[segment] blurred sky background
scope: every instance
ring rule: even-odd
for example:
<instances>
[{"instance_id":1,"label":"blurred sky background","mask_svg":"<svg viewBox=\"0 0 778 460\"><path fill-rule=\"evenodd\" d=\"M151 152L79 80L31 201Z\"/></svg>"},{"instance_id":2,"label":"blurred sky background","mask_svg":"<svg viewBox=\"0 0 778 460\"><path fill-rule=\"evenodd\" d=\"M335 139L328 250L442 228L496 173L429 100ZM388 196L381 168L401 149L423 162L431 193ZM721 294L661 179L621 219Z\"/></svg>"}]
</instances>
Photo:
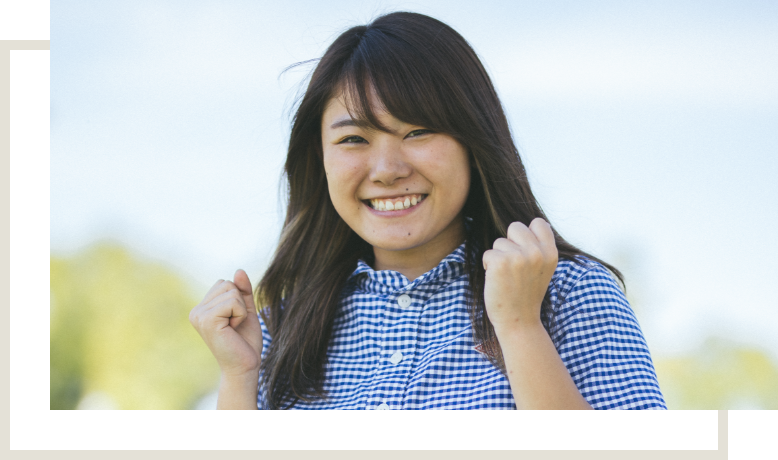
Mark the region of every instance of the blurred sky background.
<instances>
[{"instance_id":1,"label":"blurred sky background","mask_svg":"<svg viewBox=\"0 0 778 460\"><path fill-rule=\"evenodd\" d=\"M274 248L283 216L279 185L294 100L311 66L281 73L288 65L320 56L338 33L387 12L405 10L428 14L449 24L471 43L490 73L506 110L533 189L555 228L572 243L618 266L627 276L627 287L653 354L671 354L698 346L706 335L716 334L765 348L778 357L778 303L774 295L778 264L778 1L654 1L650 2L510 1L253 1L59 1L51 3L51 253L67 257L100 240L115 240L142 256L165 263L190 282L200 298L218 278L230 278L237 268L245 268L255 286Z\"/></svg>"}]
</instances>

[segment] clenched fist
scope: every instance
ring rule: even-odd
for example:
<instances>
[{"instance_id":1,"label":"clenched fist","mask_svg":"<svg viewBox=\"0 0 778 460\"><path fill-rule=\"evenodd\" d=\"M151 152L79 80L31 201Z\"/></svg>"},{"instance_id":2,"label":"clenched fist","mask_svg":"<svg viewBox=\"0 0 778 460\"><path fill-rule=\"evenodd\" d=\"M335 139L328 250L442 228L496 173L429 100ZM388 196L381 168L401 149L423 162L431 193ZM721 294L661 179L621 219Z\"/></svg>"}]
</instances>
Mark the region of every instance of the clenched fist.
<instances>
[{"instance_id":1,"label":"clenched fist","mask_svg":"<svg viewBox=\"0 0 778 460\"><path fill-rule=\"evenodd\" d=\"M558 254L552 229L546 221L540 218L535 218L528 227L520 222L511 223L507 231L507 238L500 238L495 241L492 249L485 251L483 261L486 272L485 278L484 297L487 314L499 337L501 331L510 330L520 326L539 324L541 304L558 263Z\"/></svg>"},{"instance_id":2,"label":"clenched fist","mask_svg":"<svg viewBox=\"0 0 778 460\"><path fill-rule=\"evenodd\" d=\"M251 284L247 275L243 270L237 270L234 276L234 282L223 280L217 281L204 297L203 301L190 311L189 320L205 342L215 357L224 377L239 376L258 372L263 345L261 330L254 301Z\"/></svg>"}]
</instances>

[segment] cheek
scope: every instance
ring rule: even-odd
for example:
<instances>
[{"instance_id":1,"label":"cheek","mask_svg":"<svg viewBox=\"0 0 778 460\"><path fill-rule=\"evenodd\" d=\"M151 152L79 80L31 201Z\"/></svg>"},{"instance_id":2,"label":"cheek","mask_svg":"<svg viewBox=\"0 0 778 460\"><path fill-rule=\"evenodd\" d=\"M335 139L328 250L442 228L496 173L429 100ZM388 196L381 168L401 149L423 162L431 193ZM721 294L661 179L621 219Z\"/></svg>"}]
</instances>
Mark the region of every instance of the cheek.
<instances>
[{"instance_id":1,"label":"cheek","mask_svg":"<svg viewBox=\"0 0 778 460\"><path fill-rule=\"evenodd\" d=\"M353 162L348 161L348 159L341 156L324 154L324 166L328 188L332 202L337 207L354 198L359 182L359 166Z\"/></svg>"},{"instance_id":2,"label":"cheek","mask_svg":"<svg viewBox=\"0 0 778 460\"><path fill-rule=\"evenodd\" d=\"M455 157L456 159L454 168L456 176L459 180L459 187L466 196L469 192L471 180L471 172L472 170L470 162L470 156L466 149L458 143Z\"/></svg>"},{"instance_id":3,"label":"cheek","mask_svg":"<svg viewBox=\"0 0 778 460\"><path fill-rule=\"evenodd\" d=\"M456 198L458 210L461 211L464 207L466 202L469 195L470 187L470 170L468 169L464 171L458 171L458 178L456 182L456 189L457 190L453 191Z\"/></svg>"},{"instance_id":4,"label":"cheek","mask_svg":"<svg viewBox=\"0 0 778 460\"><path fill-rule=\"evenodd\" d=\"M469 156L464 148L456 143L444 150L437 152L436 156L438 176L439 180L445 181L451 197L455 197L457 201L465 199L469 193L471 178L471 170Z\"/></svg>"},{"instance_id":5,"label":"cheek","mask_svg":"<svg viewBox=\"0 0 778 460\"><path fill-rule=\"evenodd\" d=\"M451 168L447 171L450 182L449 192L452 199L452 205L458 213L462 211L469 195L471 180L471 172L468 157L464 155L462 157L458 157L456 161L451 164Z\"/></svg>"}]
</instances>

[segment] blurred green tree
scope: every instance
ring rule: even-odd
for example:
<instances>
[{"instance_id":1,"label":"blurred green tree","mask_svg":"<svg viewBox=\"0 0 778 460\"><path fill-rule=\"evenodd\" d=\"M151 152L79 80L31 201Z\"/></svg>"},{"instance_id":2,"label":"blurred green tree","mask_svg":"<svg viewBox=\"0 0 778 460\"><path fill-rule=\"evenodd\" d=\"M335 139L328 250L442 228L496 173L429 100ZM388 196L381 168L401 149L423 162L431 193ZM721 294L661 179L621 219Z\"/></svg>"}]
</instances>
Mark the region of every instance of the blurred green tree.
<instances>
[{"instance_id":1,"label":"blurred green tree","mask_svg":"<svg viewBox=\"0 0 778 460\"><path fill-rule=\"evenodd\" d=\"M85 395L95 393L108 396L118 409L185 409L194 407L198 399L216 387L218 379L218 366L205 345L188 321L188 312L199 302L181 279L163 265L134 258L127 250L115 245L101 242L70 258L51 257L51 378L50 409L73 409Z\"/></svg>"},{"instance_id":2,"label":"blurred green tree","mask_svg":"<svg viewBox=\"0 0 778 460\"><path fill-rule=\"evenodd\" d=\"M763 351L753 347L736 343L719 337L709 337L697 351L684 356L656 359L655 364L659 382L669 409L778 409L778 367L768 354Z\"/></svg>"}]
</instances>

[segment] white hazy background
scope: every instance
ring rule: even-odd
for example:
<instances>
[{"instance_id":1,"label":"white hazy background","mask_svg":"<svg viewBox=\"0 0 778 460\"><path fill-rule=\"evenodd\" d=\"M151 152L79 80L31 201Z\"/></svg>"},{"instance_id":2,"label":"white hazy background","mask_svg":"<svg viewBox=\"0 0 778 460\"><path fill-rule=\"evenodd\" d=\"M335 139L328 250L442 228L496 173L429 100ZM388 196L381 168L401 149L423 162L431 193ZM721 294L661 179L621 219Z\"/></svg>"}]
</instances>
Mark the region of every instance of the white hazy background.
<instances>
[{"instance_id":1,"label":"white hazy background","mask_svg":"<svg viewBox=\"0 0 778 460\"><path fill-rule=\"evenodd\" d=\"M256 284L274 249L283 216L278 190L294 99L311 66L281 74L290 64L319 57L339 33L389 11L406 10L427 14L446 22L469 41L485 64L502 99L533 189L553 225L572 243L616 265L626 274L628 290L653 354L677 353L697 346L706 335L717 334L778 353L778 304L773 293L778 263L778 1L539 2L521 1L288 1L136 1L132 2L60 1L51 3L51 252L63 257L100 240L116 240L143 256L167 263L203 294L212 283L243 267Z\"/></svg>"}]
</instances>

